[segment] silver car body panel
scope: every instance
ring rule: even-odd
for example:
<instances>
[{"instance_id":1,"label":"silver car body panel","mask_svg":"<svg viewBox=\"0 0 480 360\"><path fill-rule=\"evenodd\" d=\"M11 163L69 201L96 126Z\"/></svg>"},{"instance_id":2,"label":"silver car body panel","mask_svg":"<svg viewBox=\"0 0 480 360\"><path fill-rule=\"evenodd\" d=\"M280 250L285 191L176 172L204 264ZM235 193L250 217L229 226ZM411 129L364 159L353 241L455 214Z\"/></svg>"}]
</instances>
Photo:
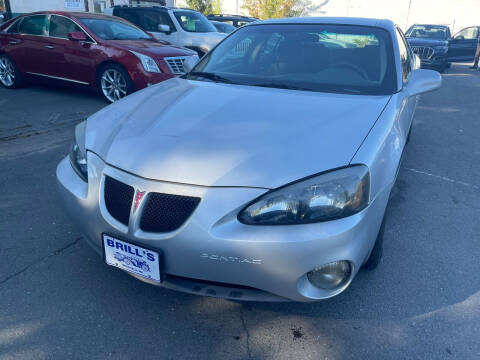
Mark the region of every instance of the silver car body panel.
<instances>
[{"instance_id":1,"label":"silver car body panel","mask_svg":"<svg viewBox=\"0 0 480 360\"><path fill-rule=\"evenodd\" d=\"M57 168L57 190L66 210L82 231L89 244L101 254L103 233L159 250L164 254L162 271L167 274L162 286L191 293L243 300L282 300L311 301L335 296L339 291L318 290L307 281L305 273L319 266L336 260L350 260L353 265L352 280L366 260L374 244L397 172L412 122L417 98L401 90L390 96L345 95L268 89L174 79L140 91L103 109L88 120L86 128L86 146L88 157L88 185L77 176L66 157ZM350 164L366 164L370 170L371 185L369 206L359 213L339 220L294 226L250 226L239 223L237 213L247 204L270 189L321 172ZM103 201L103 184L106 174L141 191L196 196L202 198L198 208L180 228L170 233L146 233L138 229L138 217L143 205L132 215L128 226L119 223L108 214ZM390 32L395 44L395 26L388 21L348 19L347 23L369 24L374 23ZM307 18L268 21L272 23L291 22L343 22L340 20ZM401 73L398 49L395 45L396 70Z\"/></svg>"}]
</instances>

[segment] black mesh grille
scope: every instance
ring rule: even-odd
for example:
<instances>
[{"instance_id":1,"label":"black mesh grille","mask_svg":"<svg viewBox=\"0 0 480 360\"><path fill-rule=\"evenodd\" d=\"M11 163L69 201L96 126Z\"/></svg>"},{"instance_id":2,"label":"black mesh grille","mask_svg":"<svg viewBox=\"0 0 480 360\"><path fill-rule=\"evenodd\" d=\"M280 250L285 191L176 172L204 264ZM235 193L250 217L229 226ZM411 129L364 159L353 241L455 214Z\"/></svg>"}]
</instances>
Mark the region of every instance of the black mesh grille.
<instances>
[{"instance_id":1,"label":"black mesh grille","mask_svg":"<svg viewBox=\"0 0 480 360\"><path fill-rule=\"evenodd\" d=\"M200 198L159 193L150 193L148 196L147 202L144 208L141 220L140 227L143 231L152 232L169 232L177 229L186 221L196 208L200 202Z\"/></svg>"},{"instance_id":2,"label":"black mesh grille","mask_svg":"<svg viewBox=\"0 0 480 360\"><path fill-rule=\"evenodd\" d=\"M105 178L104 195L106 207L112 217L128 227L130 211L134 194L134 188L121 182L107 176Z\"/></svg>"}]
</instances>

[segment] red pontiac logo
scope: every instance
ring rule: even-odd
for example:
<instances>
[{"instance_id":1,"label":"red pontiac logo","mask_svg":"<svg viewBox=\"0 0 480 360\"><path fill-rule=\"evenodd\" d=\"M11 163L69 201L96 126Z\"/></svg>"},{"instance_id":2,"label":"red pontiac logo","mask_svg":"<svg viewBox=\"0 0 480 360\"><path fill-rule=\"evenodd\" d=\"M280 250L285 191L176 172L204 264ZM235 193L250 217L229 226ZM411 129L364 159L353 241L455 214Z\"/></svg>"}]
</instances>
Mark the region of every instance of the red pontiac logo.
<instances>
[{"instance_id":1,"label":"red pontiac logo","mask_svg":"<svg viewBox=\"0 0 480 360\"><path fill-rule=\"evenodd\" d=\"M133 212L135 212L137 209L139 205L145 194L145 191L142 191L136 190L134 204Z\"/></svg>"}]
</instances>

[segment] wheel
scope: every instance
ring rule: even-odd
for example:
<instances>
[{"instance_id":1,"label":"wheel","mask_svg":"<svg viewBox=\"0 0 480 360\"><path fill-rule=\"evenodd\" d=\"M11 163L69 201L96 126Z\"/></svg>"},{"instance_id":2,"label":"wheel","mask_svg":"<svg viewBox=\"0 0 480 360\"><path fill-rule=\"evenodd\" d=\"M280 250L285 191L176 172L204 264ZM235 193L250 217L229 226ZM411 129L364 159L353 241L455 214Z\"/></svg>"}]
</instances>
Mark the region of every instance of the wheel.
<instances>
[{"instance_id":1,"label":"wheel","mask_svg":"<svg viewBox=\"0 0 480 360\"><path fill-rule=\"evenodd\" d=\"M364 263L363 267L368 270L373 270L377 268L380 263L381 259L383 255L383 251L384 233L385 229L386 215L384 215L376 241L367 261Z\"/></svg>"},{"instance_id":2,"label":"wheel","mask_svg":"<svg viewBox=\"0 0 480 360\"><path fill-rule=\"evenodd\" d=\"M0 82L4 87L9 88L18 88L23 84L21 74L12 59L5 55L0 55Z\"/></svg>"},{"instance_id":3,"label":"wheel","mask_svg":"<svg viewBox=\"0 0 480 360\"><path fill-rule=\"evenodd\" d=\"M112 103L125 97L133 92L133 83L128 73L121 66L114 64L109 64L102 68L99 72L99 76L97 82L97 86L100 92L104 97L108 101Z\"/></svg>"}]
</instances>

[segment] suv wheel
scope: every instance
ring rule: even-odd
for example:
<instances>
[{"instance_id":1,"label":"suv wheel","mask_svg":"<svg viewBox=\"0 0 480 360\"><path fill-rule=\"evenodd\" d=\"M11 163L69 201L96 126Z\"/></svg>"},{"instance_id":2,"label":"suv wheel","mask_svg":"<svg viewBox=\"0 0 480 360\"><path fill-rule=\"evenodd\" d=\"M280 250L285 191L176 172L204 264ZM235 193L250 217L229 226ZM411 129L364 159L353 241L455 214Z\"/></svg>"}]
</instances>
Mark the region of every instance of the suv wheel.
<instances>
[{"instance_id":1,"label":"suv wheel","mask_svg":"<svg viewBox=\"0 0 480 360\"><path fill-rule=\"evenodd\" d=\"M0 58L0 81L3 86L7 88L15 88L19 87L22 83L21 75L13 61L6 55L2 55Z\"/></svg>"},{"instance_id":2,"label":"suv wheel","mask_svg":"<svg viewBox=\"0 0 480 360\"><path fill-rule=\"evenodd\" d=\"M129 75L121 66L114 64L109 64L102 68L99 72L99 76L97 81L97 85L99 90L103 95L106 100L112 103L125 97L133 92L133 83Z\"/></svg>"}]
</instances>

